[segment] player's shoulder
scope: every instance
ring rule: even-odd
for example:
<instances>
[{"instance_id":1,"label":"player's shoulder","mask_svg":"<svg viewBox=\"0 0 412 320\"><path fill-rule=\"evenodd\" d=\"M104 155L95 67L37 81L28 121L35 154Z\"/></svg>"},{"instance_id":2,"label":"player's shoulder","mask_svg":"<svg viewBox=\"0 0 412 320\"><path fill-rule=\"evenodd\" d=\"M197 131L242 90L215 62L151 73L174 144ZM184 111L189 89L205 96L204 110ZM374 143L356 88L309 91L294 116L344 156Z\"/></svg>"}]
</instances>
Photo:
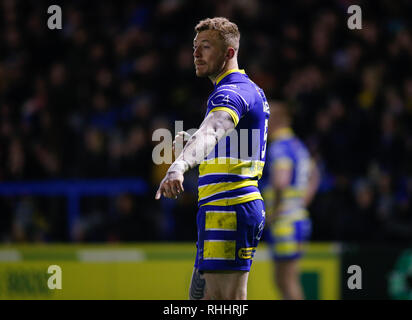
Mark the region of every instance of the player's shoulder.
<instances>
[{"instance_id":1,"label":"player's shoulder","mask_svg":"<svg viewBox=\"0 0 412 320\"><path fill-rule=\"evenodd\" d=\"M245 81L241 79L237 79L236 81L225 82L225 83L219 85L215 88L214 92L226 92L229 94L236 95L241 95L245 97L251 92L250 87L250 85Z\"/></svg>"},{"instance_id":2,"label":"player's shoulder","mask_svg":"<svg viewBox=\"0 0 412 320\"><path fill-rule=\"evenodd\" d=\"M227 83L219 85L218 85L212 93L211 95L216 93L220 93L224 92L230 95L234 94L238 94L242 92L243 90L242 86L238 83Z\"/></svg>"},{"instance_id":3,"label":"player's shoulder","mask_svg":"<svg viewBox=\"0 0 412 320\"><path fill-rule=\"evenodd\" d=\"M241 93L245 95L256 95L260 89L246 74L236 74L236 76L232 77L225 82L225 83L220 86L222 89L226 88L231 89L231 88L237 92Z\"/></svg>"},{"instance_id":4,"label":"player's shoulder","mask_svg":"<svg viewBox=\"0 0 412 320\"><path fill-rule=\"evenodd\" d=\"M308 148L304 141L301 139L297 137L294 139L294 143L291 146L293 151L298 157L302 158L306 158L310 157L310 153Z\"/></svg>"},{"instance_id":5,"label":"player's shoulder","mask_svg":"<svg viewBox=\"0 0 412 320\"><path fill-rule=\"evenodd\" d=\"M239 83L240 88L245 91L251 94L252 95L259 95L259 91L263 91L256 83L247 76L244 76Z\"/></svg>"},{"instance_id":6,"label":"player's shoulder","mask_svg":"<svg viewBox=\"0 0 412 320\"><path fill-rule=\"evenodd\" d=\"M296 147L301 148L299 149L307 150L307 148L306 144L303 140L302 138L295 136L293 141Z\"/></svg>"},{"instance_id":7,"label":"player's shoulder","mask_svg":"<svg viewBox=\"0 0 412 320\"><path fill-rule=\"evenodd\" d=\"M242 87L239 83L226 83L217 86L209 96L207 101L208 105L210 104L215 105L218 101L222 100L223 102L235 104L242 104L249 105L250 98L246 91Z\"/></svg>"},{"instance_id":8,"label":"player's shoulder","mask_svg":"<svg viewBox=\"0 0 412 320\"><path fill-rule=\"evenodd\" d=\"M282 154L286 154L289 153L290 147L288 140L282 139L278 139L271 142L270 143L269 148L270 152L274 155Z\"/></svg>"}]
</instances>

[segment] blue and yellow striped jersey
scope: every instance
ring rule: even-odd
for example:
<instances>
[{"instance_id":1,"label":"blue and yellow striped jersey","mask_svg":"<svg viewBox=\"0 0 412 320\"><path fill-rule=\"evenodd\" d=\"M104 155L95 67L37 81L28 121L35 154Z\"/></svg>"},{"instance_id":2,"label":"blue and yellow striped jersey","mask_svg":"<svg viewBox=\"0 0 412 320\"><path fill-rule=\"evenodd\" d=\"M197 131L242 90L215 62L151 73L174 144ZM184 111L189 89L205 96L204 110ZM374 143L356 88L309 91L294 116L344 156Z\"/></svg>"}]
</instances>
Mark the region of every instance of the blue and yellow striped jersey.
<instances>
[{"instance_id":1,"label":"blue and yellow striped jersey","mask_svg":"<svg viewBox=\"0 0 412 320\"><path fill-rule=\"evenodd\" d=\"M266 156L266 150L267 130L269 114L269 107L263 90L250 80L243 70L234 69L226 72L216 80L215 87L208 99L206 116L213 111L224 110L230 114L235 124L235 129L225 137L221 139L214 149L199 165L199 206L208 205L229 206L262 198L258 188L258 179L261 177Z\"/></svg>"},{"instance_id":2,"label":"blue and yellow striped jersey","mask_svg":"<svg viewBox=\"0 0 412 320\"><path fill-rule=\"evenodd\" d=\"M271 185L271 174L273 174L273 166L280 168L288 168L292 170L292 178L289 187L284 190L280 204L280 214L295 214L305 212L299 209L303 209L303 201L308 185L310 170L312 164L309 153L306 147L294 134L291 128L284 128L276 131L270 139L268 146L268 152L266 165L264 169L263 176L260 185L265 203L266 213L271 214L273 210L274 195L274 191Z\"/></svg>"}]
</instances>

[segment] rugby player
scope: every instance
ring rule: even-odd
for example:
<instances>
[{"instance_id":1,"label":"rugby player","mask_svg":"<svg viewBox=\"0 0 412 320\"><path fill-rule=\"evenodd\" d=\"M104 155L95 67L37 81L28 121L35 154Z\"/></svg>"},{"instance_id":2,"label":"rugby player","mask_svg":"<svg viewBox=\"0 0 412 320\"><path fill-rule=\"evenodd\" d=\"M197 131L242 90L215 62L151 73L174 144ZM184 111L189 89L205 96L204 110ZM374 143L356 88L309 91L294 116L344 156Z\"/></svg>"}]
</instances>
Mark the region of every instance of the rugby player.
<instances>
[{"instance_id":1,"label":"rugby player","mask_svg":"<svg viewBox=\"0 0 412 320\"><path fill-rule=\"evenodd\" d=\"M311 232L311 221L307 209L314 196L319 184L319 172L306 147L301 140L296 137L291 127L291 117L284 103L270 101L270 109L271 115L269 123L269 135L267 159L260 185L266 208L266 225L262 238L268 243L271 256L274 262L274 275L275 283L279 289L283 299L288 300L299 300L304 299L302 287L300 283L299 260L303 253L302 246L309 239Z\"/></svg>"},{"instance_id":2,"label":"rugby player","mask_svg":"<svg viewBox=\"0 0 412 320\"><path fill-rule=\"evenodd\" d=\"M175 198L184 191L183 184L185 172L199 165L199 192L197 222L198 239L197 244L197 253L189 291L189 299L247 299L247 283L253 257L264 227L265 215L263 199L258 188L258 180L262 174L265 158L269 107L263 91L246 75L245 71L239 69L237 60L239 48L240 34L237 25L224 18L219 17L200 21L195 28L194 49L193 55L197 77L207 77L212 81L214 88L208 99L206 115L198 130L192 135L162 180L155 197L159 200L161 196ZM188 136L183 131L178 136Z\"/></svg>"}]
</instances>

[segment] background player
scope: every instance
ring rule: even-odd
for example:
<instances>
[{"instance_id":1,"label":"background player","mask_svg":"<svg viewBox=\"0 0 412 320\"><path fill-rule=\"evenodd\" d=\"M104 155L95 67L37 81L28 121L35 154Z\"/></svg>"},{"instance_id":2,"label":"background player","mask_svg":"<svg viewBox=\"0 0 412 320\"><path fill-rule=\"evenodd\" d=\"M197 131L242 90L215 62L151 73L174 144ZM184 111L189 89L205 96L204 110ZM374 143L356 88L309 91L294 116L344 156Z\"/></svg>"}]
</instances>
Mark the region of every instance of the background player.
<instances>
[{"instance_id":1,"label":"background player","mask_svg":"<svg viewBox=\"0 0 412 320\"><path fill-rule=\"evenodd\" d=\"M272 257L275 262L274 274L275 282L281 293L283 299L303 299L304 295L300 284L298 262L302 254L302 244L309 238L311 231L311 222L306 209L314 196L319 183L319 173L315 163L311 161L309 153L304 145L294 134L291 128L291 117L285 104L270 100L270 108L271 114L269 125L268 157L261 182L267 215L264 233L264 239L268 242Z\"/></svg>"},{"instance_id":2,"label":"background player","mask_svg":"<svg viewBox=\"0 0 412 320\"><path fill-rule=\"evenodd\" d=\"M250 80L243 70L239 70L237 60L240 36L237 26L224 18L214 18L201 21L195 28L196 34L194 41L194 60L197 76L210 78L214 85L214 90L208 98L206 116L199 129L189 140L181 153L170 167L156 194L156 200L162 196L174 198L183 191L183 176L185 172L199 164L199 210L197 216L198 239L195 266L191 282L189 296L192 299L208 298L213 299L247 299L247 282L253 256L263 230L265 215L262 197L258 188L258 180L261 176L265 159L267 126L269 114L268 105L263 91ZM239 129L247 129L247 139L242 139ZM229 136L220 140L230 132L235 133L238 139L234 140ZM252 134L252 129L258 132L257 137ZM248 153L252 148L252 156Z\"/></svg>"}]
</instances>

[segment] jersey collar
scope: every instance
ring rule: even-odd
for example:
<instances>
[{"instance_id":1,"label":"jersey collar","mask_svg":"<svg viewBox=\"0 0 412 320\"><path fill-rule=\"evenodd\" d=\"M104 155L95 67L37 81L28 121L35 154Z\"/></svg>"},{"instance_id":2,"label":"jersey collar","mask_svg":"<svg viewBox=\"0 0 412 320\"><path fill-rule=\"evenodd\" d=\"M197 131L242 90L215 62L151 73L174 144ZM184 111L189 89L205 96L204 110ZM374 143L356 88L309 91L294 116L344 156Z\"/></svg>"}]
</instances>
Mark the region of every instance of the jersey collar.
<instances>
[{"instance_id":1,"label":"jersey collar","mask_svg":"<svg viewBox=\"0 0 412 320\"><path fill-rule=\"evenodd\" d=\"M283 128L277 129L271 136L271 140L277 140L281 138L290 138L294 136L294 134L293 130L289 127L285 127Z\"/></svg>"},{"instance_id":2,"label":"jersey collar","mask_svg":"<svg viewBox=\"0 0 412 320\"><path fill-rule=\"evenodd\" d=\"M214 84L215 84L215 86L219 84L220 81L228 75L232 73L237 72L244 74L245 74L245 70L241 69L231 69L227 71L221 75L217 78Z\"/></svg>"}]
</instances>

